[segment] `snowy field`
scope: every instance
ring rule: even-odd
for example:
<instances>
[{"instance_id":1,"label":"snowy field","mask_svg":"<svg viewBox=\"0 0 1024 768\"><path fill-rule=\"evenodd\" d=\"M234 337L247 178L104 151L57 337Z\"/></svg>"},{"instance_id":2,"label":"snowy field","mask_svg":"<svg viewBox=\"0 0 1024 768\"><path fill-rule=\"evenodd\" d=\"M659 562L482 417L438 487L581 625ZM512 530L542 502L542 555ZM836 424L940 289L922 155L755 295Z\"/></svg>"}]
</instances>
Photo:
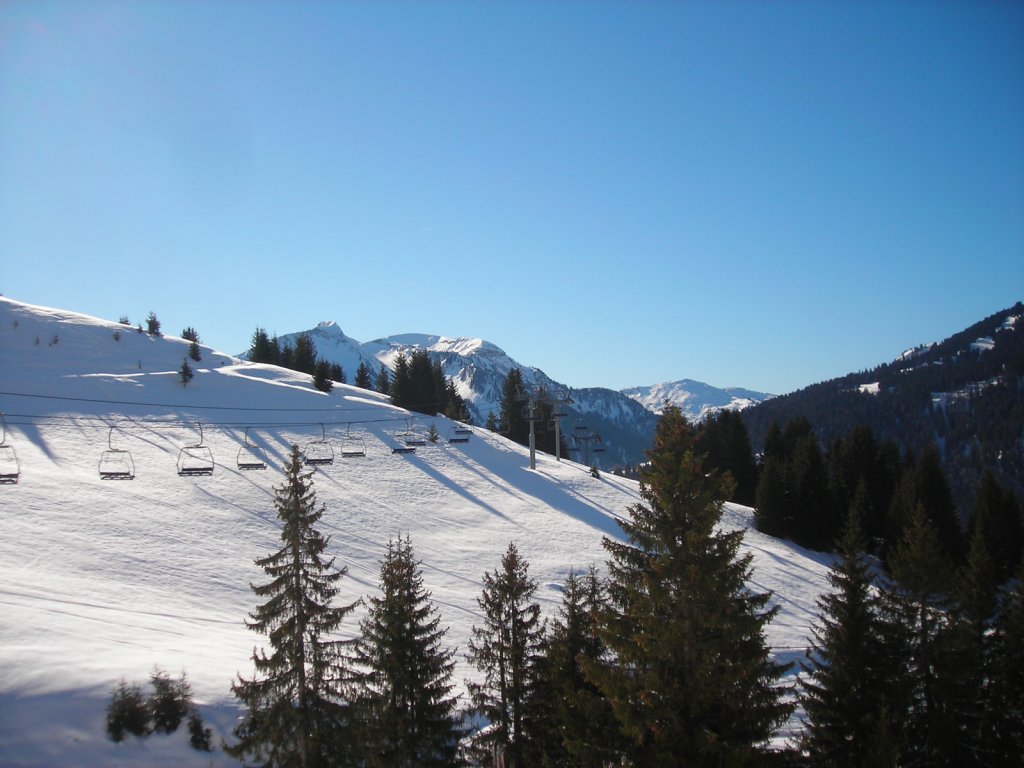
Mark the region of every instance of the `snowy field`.
<instances>
[{"instance_id":1,"label":"snowy field","mask_svg":"<svg viewBox=\"0 0 1024 768\"><path fill-rule=\"evenodd\" d=\"M218 744L238 715L229 686L237 673L251 675L249 657L261 639L242 624L256 602L248 584L264 580L252 561L277 549L280 535L271 498L291 445L334 454L334 463L317 468L313 484L326 509L320 528L332 537L330 551L350 573L340 584L346 602L373 594L388 538L408 533L452 645L459 648L457 682L476 674L462 656L475 621L482 573L496 568L510 540L529 562L547 616L556 611L565 575L605 561L602 537L620 535L616 523L639 498L638 484L606 474L594 479L586 467L540 454L532 472L526 450L478 427L465 444L448 443L455 426L445 418L412 417L374 393L338 384L329 395L313 390L309 375L245 362L203 346L193 380L183 388L179 373L189 342L173 336L153 337L110 321L0 299L0 408L7 426L0 471L7 471L15 452L21 473L16 484L0 484L0 766L201 766L234 764L218 751L209 756L189 749L185 732L114 744L104 736L104 713L111 691L121 678L145 684L155 664L176 677L184 669ZM827 558L750 531L744 541L755 556L752 588L772 591L781 611L769 628L769 642L783 661L801 658L815 617L817 596L826 589ZM391 452L409 430L422 435L433 424L442 439L403 456ZM130 457L134 480L102 479L99 473ZM748 527L750 509L728 506L723 526ZM178 476L179 464L201 465L212 458L212 475ZM266 470L241 470L238 461L256 455L266 460ZM364 448L365 457L342 458L342 451ZM344 629L354 636L358 619Z\"/></svg>"}]
</instances>

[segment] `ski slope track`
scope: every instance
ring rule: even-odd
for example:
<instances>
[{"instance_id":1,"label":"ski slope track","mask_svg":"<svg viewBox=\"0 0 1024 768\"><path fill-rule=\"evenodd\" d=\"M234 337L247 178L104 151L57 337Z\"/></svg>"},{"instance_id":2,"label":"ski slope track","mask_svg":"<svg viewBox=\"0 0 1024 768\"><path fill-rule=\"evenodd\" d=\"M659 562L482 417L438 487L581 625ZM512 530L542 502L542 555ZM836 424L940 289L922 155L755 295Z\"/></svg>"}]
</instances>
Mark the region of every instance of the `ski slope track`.
<instances>
[{"instance_id":1,"label":"ski slope track","mask_svg":"<svg viewBox=\"0 0 1024 768\"><path fill-rule=\"evenodd\" d=\"M601 538L620 536L617 522L639 498L638 484L606 474L594 479L585 466L540 454L533 472L525 449L478 427L466 444L448 444L452 421L411 415L375 393L339 384L328 395L314 390L309 375L247 362L204 346L187 387L179 375L189 342L170 335L155 337L117 323L0 298L0 409L6 422L6 441L20 460L19 483L0 485L0 766L201 766L234 764L219 750L209 755L189 749L186 730L113 744L104 734L104 715L111 691L122 678L145 685L155 664L176 677L184 670L216 742L227 737L239 713L229 689L236 674L252 675L250 656L263 639L245 628L244 621L257 602L248 585L265 580L253 560L276 550L280 542L272 495L290 447L326 438L337 458L314 472L314 487L325 512L319 527L331 537L329 552L349 573L341 583L344 601L376 593L379 565L389 539L408 533L458 660L456 682L477 676L464 657L472 625L481 619L477 604L483 572L496 569L510 540L527 557L545 615L554 616L566 574L606 561ZM828 559L748 530L744 546L754 554L753 589L772 591L780 610L767 636L780 659L801 657L826 579ZM177 464L183 448L200 442L214 457L210 476L178 476ZM130 453L136 473L133 480L100 479L100 458L111 447ZM397 432L425 432L433 423L442 439L409 455L391 454ZM243 471L236 464L246 440L267 459L267 470ZM723 526L748 527L751 510L727 505ZM356 442L366 447L366 457L341 458L341 448ZM347 637L356 635L358 618L342 626Z\"/></svg>"}]
</instances>

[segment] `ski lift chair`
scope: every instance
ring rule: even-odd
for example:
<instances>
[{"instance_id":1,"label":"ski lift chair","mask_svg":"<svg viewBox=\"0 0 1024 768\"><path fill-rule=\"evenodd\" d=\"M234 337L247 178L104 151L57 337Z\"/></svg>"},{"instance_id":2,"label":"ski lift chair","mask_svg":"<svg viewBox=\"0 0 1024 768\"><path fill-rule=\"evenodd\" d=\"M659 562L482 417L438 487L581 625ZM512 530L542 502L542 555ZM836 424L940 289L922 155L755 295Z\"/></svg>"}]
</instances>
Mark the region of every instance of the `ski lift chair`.
<instances>
[{"instance_id":1,"label":"ski lift chair","mask_svg":"<svg viewBox=\"0 0 1024 768\"><path fill-rule=\"evenodd\" d=\"M135 468L131 454L128 450L115 448L112 444L112 433L114 428L112 425L108 434L108 449L102 452L98 465L98 471L100 479L109 480L133 480L135 476Z\"/></svg>"},{"instance_id":2,"label":"ski lift chair","mask_svg":"<svg viewBox=\"0 0 1024 768\"><path fill-rule=\"evenodd\" d=\"M410 442L412 439L412 433L407 430L394 433L393 437L394 441L392 447L392 454L410 454L415 453L416 447L414 443Z\"/></svg>"},{"instance_id":3,"label":"ski lift chair","mask_svg":"<svg viewBox=\"0 0 1024 768\"><path fill-rule=\"evenodd\" d=\"M321 422L322 438L319 440L311 440L307 442L303 450L304 456L304 464L310 466L319 466L332 465L335 457L334 450L330 443L326 438L324 426Z\"/></svg>"},{"instance_id":4,"label":"ski lift chair","mask_svg":"<svg viewBox=\"0 0 1024 768\"><path fill-rule=\"evenodd\" d=\"M247 427L245 432L244 443L240 448L237 455L236 461L238 469L243 471L266 470L267 466L263 452L248 442L248 434L249 428Z\"/></svg>"},{"instance_id":5,"label":"ski lift chair","mask_svg":"<svg viewBox=\"0 0 1024 768\"><path fill-rule=\"evenodd\" d=\"M407 419L407 428L403 435L405 444L414 448L417 447L422 447L427 445L427 439L423 434L414 430L413 425L413 419Z\"/></svg>"},{"instance_id":6,"label":"ski lift chair","mask_svg":"<svg viewBox=\"0 0 1024 768\"><path fill-rule=\"evenodd\" d=\"M20 462L13 447L6 443L6 425L1 412L0 415L0 484L17 484L20 477Z\"/></svg>"},{"instance_id":7,"label":"ski lift chair","mask_svg":"<svg viewBox=\"0 0 1024 768\"><path fill-rule=\"evenodd\" d=\"M347 425L346 434L342 440L341 451L342 458L366 457L366 446L365 439L359 435L351 435L350 430L350 425Z\"/></svg>"},{"instance_id":8,"label":"ski lift chair","mask_svg":"<svg viewBox=\"0 0 1024 768\"><path fill-rule=\"evenodd\" d=\"M455 443L468 443L471 435L471 431L468 427L461 425L457 425L449 431L448 441L450 444Z\"/></svg>"},{"instance_id":9,"label":"ski lift chair","mask_svg":"<svg viewBox=\"0 0 1024 768\"><path fill-rule=\"evenodd\" d=\"M183 447L179 452L177 463L177 471L179 476L211 476L214 471L214 459L211 449L204 445L203 431L201 423L197 423L200 435L200 441L195 445Z\"/></svg>"}]
</instances>

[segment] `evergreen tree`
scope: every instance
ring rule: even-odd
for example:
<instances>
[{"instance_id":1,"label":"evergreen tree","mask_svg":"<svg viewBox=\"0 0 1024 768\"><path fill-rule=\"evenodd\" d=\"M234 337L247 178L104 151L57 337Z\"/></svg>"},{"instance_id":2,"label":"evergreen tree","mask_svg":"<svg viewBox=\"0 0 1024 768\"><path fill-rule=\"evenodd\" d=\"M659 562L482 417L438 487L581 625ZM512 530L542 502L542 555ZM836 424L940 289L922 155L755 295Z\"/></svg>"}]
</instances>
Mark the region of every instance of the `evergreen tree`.
<instances>
[{"instance_id":1,"label":"evergreen tree","mask_svg":"<svg viewBox=\"0 0 1024 768\"><path fill-rule=\"evenodd\" d=\"M490 723L489 730L477 738L477 750L488 755L502 755L504 768L528 768L524 759L527 739L528 705L544 631L539 604L534 600L537 584L528 574L528 563L520 555L514 543L510 543L498 569L484 574L482 596L477 600L483 615L483 626L472 626L467 658L483 675L483 682L467 681L467 688L475 710Z\"/></svg>"},{"instance_id":2,"label":"evergreen tree","mask_svg":"<svg viewBox=\"0 0 1024 768\"><path fill-rule=\"evenodd\" d=\"M442 647L446 630L441 628L436 608L423 584L420 565L415 559L410 538L390 542L380 570L380 597L370 597L369 612L361 624L361 637L357 643L355 657L360 670L356 690L356 706L359 713L361 747L367 768L423 768L454 765L460 734L456 719L457 698L452 692L453 651Z\"/></svg>"},{"instance_id":3,"label":"evergreen tree","mask_svg":"<svg viewBox=\"0 0 1024 768\"><path fill-rule=\"evenodd\" d=\"M529 445L529 421L523 416L524 403L521 399L525 390L521 369L516 367L511 369L506 376L502 389L502 394L499 407L499 421L505 426L504 433L508 438L522 445Z\"/></svg>"},{"instance_id":4,"label":"evergreen tree","mask_svg":"<svg viewBox=\"0 0 1024 768\"><path fill-rule=\"evenodd\" d=\"M188 714L192 705L191 695L191 687L183 673L181 678L177 681L172 680L167 672L155 667L149 679L154 692L150 695L148 707L153 721L153 731L157 733L173 733Z\"/></svg>"},{"instance_id":5,"label":"evergreen tree","mask_svg":"<svg viewBox=\"0 0 1024 768\"><path fill-rule=\"evenodd\" d=\"M130 685L122 679L112 696L106 712L106 731L109 738L115 742L121 742L127 733L142 738L150 733L150 713L144 696L140 687L136 684Z\"/></svg>"},{"instance_id":6,"label":"evergreen tree","mask_svg":"<svg viewBox=\"0 0 1024 768\"><path fill-rule=\"evenodd\" d=\"M379 393L387 395L391 393L391 378L387 368L382 363L376 375L374 382L374 389Z\"/></svg>"},{"instance_id":7,"label":"evergreen tree","mask_svg":"<svg viewBox=\"0 0 1024 768\"><path fill-rule=\"evenodd\" d=\"M155 313L151 311L148 315L146 321L147 327L147 331L150 335L157 336L161 336L161 325Z\"/></svg>"},{"instance_id":8,"label":"evergreen tree","mask_svg":"<svg viewBox=\"0 0 1024 768\"><path fill-rule=\"evenodd\" d=\"M834 591L819 597L819 622L803 668L805 675L801 699L808 717L802 745L814 765L842 768L872 768L884 763L884 756L879 754L878 746L885 743L884 733L887 717L885 691L890 682L888 665L883 651L879 610L870 566L864 555L865 541L861 532L858 512L854 509L838 549L838 557L827 576ZM861 497L866 504L866 491L861 481Z\"/></svg>"},{"instance_id":9,"label":"evergreen tree","mask_svg":"<svg viewBox=\"0 0 1024 768\"><path fill-rule=\"evenodd\" d=\"M991 747L991 766L1017 766L1024 751L1024 561L1022 561L1015 578L1009 582L1000 598L999 609L991 637L991 654L987 666L989 685L989 708L995 718L989 735Z\"/></svg>"},{"instance_id":10,"label":"evergreen tree","mask_svg":"<svg viewBox=\"0 0 1024 768\"><path fill-rule=\"evenodd\" d=\"M942 460L936 445L932 442L921 453L915 466L915 499L922 505L938 536L943 551L948 558L958 565L965 562L966 550L964 543L964 533L959 523L953 499L942 464Z\"/></svg>"},{"instance_id":11,"label":"evergreen tree","mask_svg":"<svg viewBox=\"0 0 1024 768\"><path fill-rule=\"evenodd\" d=\"M239 675L231 691L249 711L234 732L239 742L224 749L234 757L274 766L300 766L304 768L345 764L350 728L348 708L343 702L343 688L350 675L344 642L331 639L344 618L358 605L332 606L347 568L334 569L334 558L323 557L330 541L315 528L325 509L317 505L310 472L303 472L303 458L299 447L293 445L281 487L275 487L275 506L281 528L282 547L276 552L255 561L271 581L251 588L256 596L266 600L250 613L249 629L266 637L272 651L254 650L255 677L247 679Z\"/></svg>"},{"instance_id":12,"label":"evergreen tree","mask_svg":"<svg viewBox=\"0 0 1024 768\"><path fill-rule=\"evenodd\" d=\"M752 765L763 759L762 747L789 713L790 707L782 702L776 683L786 668L770 659L763 630L778 609L766 608L770 596L749 589L751 555L738 555L743 531L724 532L716 530L729 489L720 479L704 471L692 448L693 432L677 407L667 407L659 420L649 464L641 483L641 502L632 507L630 519L620 523L627 541L603 540L609 553L608 608L602 612L600 634L611 653L602 664L591 667L591 678L610 702L627 743L623 757L631 766L677 766L682 758L692 766Z\"/></svg>"},{"instance_id":13,"label":"evergreen tree","mask_svg":"<svg viewBox=\"0 0 1024 768\"><path fill-rule=\"evenodd\" d=\"M361 360L358 367L355 375L354 384L357 387L364 389L371 389L372 383L370 370L365 361Z\"/></svg>"},{"instance_id":14,"label":"evergreen tree","mask_svg":"<svg viewBox=\"0 0 1024 768\"><path fill-rule=\"evenodd\" d=\"M394 372L391 379L390 392L392 404L401 407L409 407L412 395L409 371L409 362L404 353L399 353L395 360Z\"/></svg>"},{"instance_id":15,"label":"evergreen tree","mask_svg":"<svg viewBox=\"0 0 1024 768\"><path fill-rule=\"evenodd\" d=\"M984 472L977 496L971 522L972 530L982 523L984 530L986 548L992 558L996 578L999 583L1006 581L1013 573L1021 558L1022 540L1021 513L1013 492L1001 488L991 470Z\"/></svg>"},{"instance_id":16,"label":"evergreen tree","mask_svg":"<svg viewBox=\"0 0 1024 768\"><path fill-rule=\"evenodd\" d=\"M314 374L318 359L317 353L314 341L309 333L301 333L295 338L295 342L288 365L291 369L312 375Z\"/></svg>"},{"instance_id":17,"label":"evergreen tree","mask_svg":"<svg viewBox=\"0 0 1024 768\"><path fill-rule=\"evenodd\" d=\"M186 340L199 343L200 339L198 332L192 327L188 326L181 332L181 337Z\"/></svg>"},{"instance_id":18,"label":"evergreen tree","mask_svg":"<svg viewBox=\"0 0 1024 768\"><path fill-rule=\"evenodd\" d=\"M756 506L754 518L756 527L760 532L776 537L788 537L794 526L788 500L785 482L785 466L784 459L766 454L759 478L756 495Z\"/></svg>"},{"instance_id":19,"label":"evergreen tree","mask_svg":"<svg viewBox=\"0 0 1024 768\"><path fill-rule=\"evenodd\" d=\"M888 656L901 662L892 670L894 727L904 746L900 764L961 765L955 759L963 756L959 739L959 719L950 705L958 676L957 660L951 652L949 614L953 567L943 550L937 531L919 503L905 527L903 537L891 556L890 577L883 585L880 596L883 622L883 636Z\"/></svg>"},{"instance_id":20,"label":"evergreen tree","mask_svg":"<svg viewBox=\"0 0 1024 768\"><path fill-rule=\"evenodd\" d=\"M991 641L996 613L997 589L995 565L989 552L983 521L979 520L972 534L967 562L958 575L955 584L955 599L946 640L949 662L947 666L951 678L944 707L951 715L959 732L956 739L960 752L961 765L990 765L994 752L990 736L998 721L998 715L991 707L990 685L988 679L987 659L991 654Z\"/></svg>"},{"instance_id":21,"label":"evergreen tree","mask_svg":"<svg viewBox=\"0 0 1024 768\"><path fill-rule=\"evenodd\" d=\"M592 566L583 577L571 572L565 583L562 604L546 638L529 709L531 713L529 754L531 766L571 766L575 768L599 768L609 764L617 752L616 723L610 704L585 674L585 665L598 663L607 651L597 631L599 612L604 603L604 586Z\"/></svg>"},{"instance_id":22,"label":"evergreen tree","mask_svg":"<svg viewBox=\"0 0 1024 768\"><path fill-rule=\"evenodd\" d=\"M347 377L343 368L343 366L338 363L329 363L329 374L331 380L338 383L347 384Z\"/></svg>"},{"instance_id":23,"label":"evergreen tree","mask_svg":"<svg viewBox=\"0 0 1024 768\"><path fill-rule=\"evenodd\" d=\"M247 357L251 362L259 363L278 364L276 351L266 330L261 327L257 327L253 335Z\"/></svg>"},{"instance_id":24,"label":"evergreen tree","mask_svg":"<svg viewBox=\"0 0 1024 768\"><path fill-rule=\"evenodd\" d=\"M471 417L468 409L453 380L449 379L445 385L445 416L454 421L458 421L467 424L471 423Z\"/></svg>"},{"instance_id":25,"label":"evergreen tree","mask_svg":"<svg viewBox=\"0 0 1024 768\"><path fill-rule=\"evenodd\" d=\"M405 406L411 410L428 415L432 415L443 409L440 402L443 393L437 392L438 376L443 380L439 365L436 372L425 349L415 349L409 359L409 386L408 399Z\"/></svg>"},{"instance_id":26,"label":"evergreen tree","mask_svg":"<svg viewBox=\"0 0 1024 768\"><path fill-rule=\"evenodd\" d=\"M188 352L189 356L192 360L197 362L201 360L201 353L199 344L197 340L194 340L189 343Z\"/></svg>"},{"instance_id":27,"label":"evergreen tree","mask_svg":"<svg viewBox=\"0 0 1024 768\"><path fill-rule=\"evenodd\" d=\"M295 355L295 351L293 346L289 341L285 341L279 344L279 348L278 365L291 369L295 369L294 361Z\"/></svg>"},{"instance_id":28,"label":"evergreen tree","mask_svg":"<svg viewBox=\"0 0 1024 768\"><path fill-rule=\"evenodd\" d=\"M324 392L330 392L333 388L333 384L331 366L327 361L321 359L317 361L314 369L313 378L314 387L318 390Z\"/></svg>"},{"instance_id":29,"label":"evergreen tree","mask_svg":"<svg viewBox=\"0 0 1024 768\"><path fill-rule=\"evenodd\" d=\"M187 359L183 359L183 363L179 369L179 378L183 387L188 385L188 383L194 378L194 372L189 364Z\"/></svg>"},{"instance_id":30,"label":"evergreen tree","mask_svg":"<svg viewBox=\"0 0 1024 768\"><path fill-rule=\"evenodd\" d=\"M734 491L730 500L748 506L755 505L758 480L758 472L747 430L738 412L733 410L722 410L714 414L710 414L698 428L696 440L696 450L705 456L705 465L707 469L723 475L728 472L734 483Z\"/></svg>"},{"instance_id":31,"label":"evergreen tree","mask_svg":"<svg viewBox=\"0 0 1024 768\"><path fill-rule=\"evenodd\" d=\"M793 529L788 533L795 542L807 547L824 551L830 550L840 532L839 521L834 512L831 495L829 491L827 470L818 440L808 420L800 418L789 422L783 434L788 459L785 475L788 503L793 521Z\"/></svg>"}]
</instances>

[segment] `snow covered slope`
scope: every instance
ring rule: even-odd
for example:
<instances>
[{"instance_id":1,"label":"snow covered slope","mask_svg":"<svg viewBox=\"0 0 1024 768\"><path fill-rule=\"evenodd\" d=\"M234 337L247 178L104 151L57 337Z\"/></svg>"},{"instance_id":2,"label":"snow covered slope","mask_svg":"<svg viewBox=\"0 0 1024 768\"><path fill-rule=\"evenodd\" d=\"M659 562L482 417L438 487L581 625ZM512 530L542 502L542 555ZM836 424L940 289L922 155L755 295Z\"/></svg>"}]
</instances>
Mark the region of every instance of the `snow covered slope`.
<instances>
[{"instance_id":1,"label":"snow covered slope","mask_svg":"<svg viewBox=\"0 0 1024 768\"><path fill-rule=\"evenodd\" d=\"M0 409L7 423L6 441L20 460L20 482L0 487L0 766L200 766L232 764L219 751L210 757L188 749L184 733L115 745L104 738L103 718L110 691L122 677L143 683L155 664L175 675L186 670L207 723L226 737L236 714L229 688L235 673L251 674L249 656L261 640L242 624L256 603L248 584L264 580L252 561L276 549L279 542L271 490L283 480L279 468L292 443L305 446L325 438L338 458L315 473L315 489L326 510L320 527L333 538L329 551L350 571L341 586L348 601L375 593L379 563L389 538L408 532L453 646L459 647L457 681L476 676L464 659L484 572L496 568L509 541L516 541L539 585L538 596L549 615L559 603L559 586L571 568L604 563L602 537L619 535L616 523L639 498L637 484L607 474L595 479L584 466L539 455L536 471L529 471L526 450L480 428L465 445L441 441L405 456L391 454L398 433L435 426L444 439L453 425L444 419L414 418L373 393L339 384L329 395L316 391L307 375L246 362L204 346L187 387L178 375L189 343L174 337L152 337L116 323L0 298ZM785 660L799 656L807 642L816 596L826 588L824 559L750 531L745 546L755 554L754 589L774 591L781 611L769 629L769 640ZM98 475L102 455L112 446L132 454L134 480L104 480ZM212 476L178 476L181 450L201 443L214 458ZM237 463L246 441L267 458L268 470L242 471ZM723 525L746 528L751 511L729 506ZM367 448L364 458L340 458L342 447L357 443ZM354 635L358 623L351 620L343 630Z\"/></svg>"},{"instance_id":2,"label":"snow covered slope","mask_svg":"<svg viewBox=\"0 0 1024 768\"><path fill-rule=\"evenodd\" d=\"M708 414L723 409L740 410L773 397L774 395L735 387L719 388L698 381L684 379L650 386L640 386L623 389L622 393L635 400L654 413L660 413L666 402L676 406L692 421L702 421Z\"/></svg>"}]
</instances>

